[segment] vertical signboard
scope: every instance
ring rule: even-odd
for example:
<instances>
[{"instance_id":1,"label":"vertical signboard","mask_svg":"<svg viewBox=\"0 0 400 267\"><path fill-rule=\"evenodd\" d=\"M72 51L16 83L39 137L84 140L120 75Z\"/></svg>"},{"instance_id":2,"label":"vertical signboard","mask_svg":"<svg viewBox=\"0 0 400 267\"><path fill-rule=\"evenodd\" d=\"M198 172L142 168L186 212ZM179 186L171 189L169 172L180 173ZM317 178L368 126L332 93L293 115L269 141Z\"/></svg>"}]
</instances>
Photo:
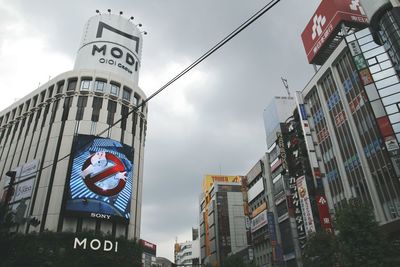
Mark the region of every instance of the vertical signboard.
<instances>
[{"instance_id":1,"label":"vertical signboard","mask_svg":"<svg viewBox=\"0 0 400 267\"><path fill-rule=\"evenodd\" d=\"M329 210L325 196L319 195L316 198L320 220L321 227L327 232L331 233L333 232L333 228L330 213L329 215Z\"/></svg>"},{"instance_id":2,"label":"vertical signboard","mask_svg":"<svg viewBox=\"0 0 400 267\"><path fill-rule=\"evenodd\" d=\"M291 194L293 207L295 219L297 227L298 237L300 245L303 248L305 246L306 240L306 234L304 224L303 216L300 202L297 185L296 184L296 178L290 176L289 183L290 192Z\"/></svg>"},{"instance_id":3,"label":"vertical signboard","mask_svg":"<svg viewBox=\"0 0 400 267\"><path fill-rule=\"evenodd\" d=\"M305 176L300 176L302 177L298 177L296 181L297 193L299 200L300 206L302 210L306 235L308 235L316 231L313 216L312 209L309 197Z\"/></svg>"},{"instance_id":4,"label":"vertical signboard","mask_svg":"<svg viewBox=\"0 0 400 267\"><path fill-rule=\"evenodd\" d=\"M128 222L130 217L130 210L131 196L133 184L133 151L131 147L111 139L85 135L78 135L74 146L77 150L72 155L72 163L68 185L69 187L65 209L67 215L98 218L110 220L118 220L124 222Z\"/></svg>"}]
</instances>

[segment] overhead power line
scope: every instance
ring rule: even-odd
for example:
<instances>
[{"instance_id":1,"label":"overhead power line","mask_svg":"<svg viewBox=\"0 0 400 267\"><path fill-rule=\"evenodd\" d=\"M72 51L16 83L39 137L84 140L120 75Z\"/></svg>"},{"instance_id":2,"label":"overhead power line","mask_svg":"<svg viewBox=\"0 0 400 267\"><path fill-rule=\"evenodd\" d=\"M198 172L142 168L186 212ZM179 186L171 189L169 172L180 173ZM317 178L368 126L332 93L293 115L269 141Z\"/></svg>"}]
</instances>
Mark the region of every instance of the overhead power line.
<instances>
[{"instance_id":1,"label":"overhead power line","mask_svg":"<svg viewBox=\"0 0 400 267\"><path fill-rule=\"evenodd\" d=\"M206 52L169 81L143 101L126 114L119 119L104 130L96 135L96 137L99 137L110 130L110 129L129 117L132 113L136 112L144 105L164 90L191 70L223 46L232 39L249 26L280 2L282 0L271 0L263 7L257 12L244 22L238 27L230 33ZM71 156L72 152L60 158L55 162L41 168L41 170L46 169L63 160ZM37 170L38 173L40 170ZM77 150L78 148L74 149Z\"/></svg>"}]
</instances>

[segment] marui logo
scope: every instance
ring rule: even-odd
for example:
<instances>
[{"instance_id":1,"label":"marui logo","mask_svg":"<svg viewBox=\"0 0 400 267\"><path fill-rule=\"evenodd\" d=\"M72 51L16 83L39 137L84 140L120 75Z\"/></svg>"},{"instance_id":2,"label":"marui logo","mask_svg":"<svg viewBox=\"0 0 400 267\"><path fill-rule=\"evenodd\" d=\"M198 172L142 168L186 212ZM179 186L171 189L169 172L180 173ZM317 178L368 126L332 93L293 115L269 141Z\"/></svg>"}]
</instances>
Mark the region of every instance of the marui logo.
<instances>
[{"instance_id":1,"label":"marui logo","mask_svg":"<svg viewBox=\"0 0 400 267\"><path fill-rule=\"evenodd\" d=\"M106 196L112 196L117 194L122 191L126 184L127 177L124 165L120 159L113 154L106 152L96 152L89 157L85 162L82 167L82 176L85 183L88 188L93 192L99 195Z\"/></svg>"},{"instance_id":2,"label":"marui logo","mask_svg":"<svg viewBox=\"0 0 400 267\"><path fill-rule=\"evenodd\" d=\"M350 7L351 10L358 11L363 15L365 15L365 13L363 9L360 4L360 0L351 0Z\"/></svg>"},{"instance_id":3,"label":"marui logo","mask_svg":"<svg viewBox=\"0 0 400 267\"><path fill-rule=\"evenodd\" d=\"M316 37L321 35L322 31L322 26L324 26L326 22L326 17L321 15L318 15L316 14L313 19L313 24L314 22L312 29L312 39L313 41Z\"/></svg>"},{"instance_id":4,"label":"marui logo","mask_svg":"<svg viewBox=\"0 0 400 267\"><path fill-rule=\"evenodd\" d=\"M323 205L327 203L324 197L321 196L318 202L319 204Z\"/></svg>"}]
</instances>

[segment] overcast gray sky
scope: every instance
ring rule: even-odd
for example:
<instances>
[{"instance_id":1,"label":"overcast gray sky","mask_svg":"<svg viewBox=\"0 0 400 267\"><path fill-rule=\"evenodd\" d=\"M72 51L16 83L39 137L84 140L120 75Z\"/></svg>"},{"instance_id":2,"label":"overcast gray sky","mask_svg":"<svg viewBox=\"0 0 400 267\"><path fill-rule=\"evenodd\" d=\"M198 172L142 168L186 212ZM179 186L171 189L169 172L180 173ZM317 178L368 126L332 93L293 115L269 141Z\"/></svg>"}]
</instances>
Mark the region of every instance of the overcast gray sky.
<instances>
[{"instance_id":1,"label":"overcast gray sky","mask_svg":"<svg viewBox=\"0 0 400 267\"><path fill-rule=\"evenodd\" d=\"M201 191L201 181L205 174L245 175L266 150L262 111L273 96L286 94L280 76L287 77L291 91L301 90L313 74L313 68L307 62L300 35L318 5L320 0L282 0L279 4L222 48L149 103L148 130L145 154L145 159L141 238L159 245L157 255L173 259L173 245L176 236L180 242L190 240L191 227L198 224L198 197ZM84 23L98 9L104 12L110 7L115 14L122 10L126 17L134 16L136 24L140 22L149 34L144 37L141 71L138 82L146 94L150 95L266 4L267 0L121 0L117 1L71 0L66 1L44 0L0 0L0 87L2 95L0 99L0 110L6 107L47 81L51 77L72 69Z\"/></svg>"}]
</instances>

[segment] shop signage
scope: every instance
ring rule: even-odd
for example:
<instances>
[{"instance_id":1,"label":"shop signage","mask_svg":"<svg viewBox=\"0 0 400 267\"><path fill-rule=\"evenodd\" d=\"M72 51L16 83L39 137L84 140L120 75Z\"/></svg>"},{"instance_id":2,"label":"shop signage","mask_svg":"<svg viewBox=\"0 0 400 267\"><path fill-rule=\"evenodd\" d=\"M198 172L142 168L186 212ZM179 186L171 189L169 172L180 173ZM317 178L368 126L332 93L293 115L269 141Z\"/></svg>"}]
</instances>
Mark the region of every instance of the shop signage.
<instances>
[{"instance_id":1,"label":"shop signage","mask_svg":"<svg viewBox=\"0 0 400 267\"><path fill-rule=\"evenodd\" d=\"M117 252L118 250L118 241L114 241L106 240L102 241L98 239L94 239L90 240L90 241L86 238L81 239L77 237L75 237L73 247L73 249L81 249L86 250L88 249L98 251L96 250L100 250L110 252L112 251Z\"/></svg>"}]
</instances>

